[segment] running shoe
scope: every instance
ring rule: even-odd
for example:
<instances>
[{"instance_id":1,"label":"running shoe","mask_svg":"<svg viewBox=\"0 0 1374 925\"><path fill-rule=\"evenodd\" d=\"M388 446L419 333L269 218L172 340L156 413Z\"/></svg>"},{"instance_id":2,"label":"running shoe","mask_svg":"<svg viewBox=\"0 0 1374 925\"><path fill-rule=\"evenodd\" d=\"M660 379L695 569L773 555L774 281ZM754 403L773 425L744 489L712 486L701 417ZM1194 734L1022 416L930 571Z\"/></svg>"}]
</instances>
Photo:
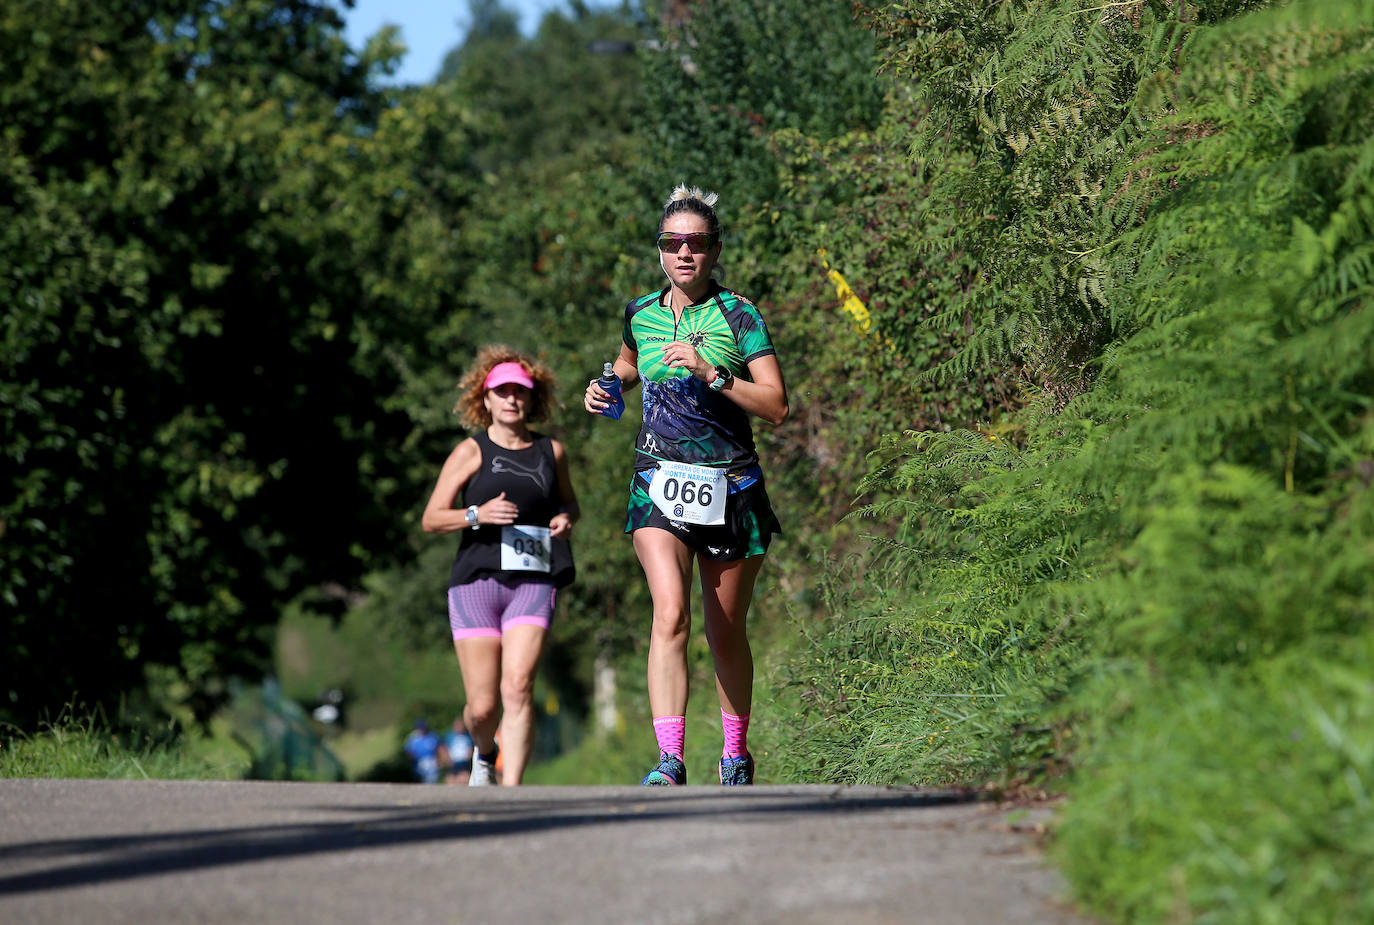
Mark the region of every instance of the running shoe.
<instances>
[{"instance_id":1,"label":"running shoe","mask_svg":"<svg viewBox=\"0 0 1374 925\"><path fill-rule=\"evenodd\" d=\"M752 785L754 777L754 762L751 755L747 754L742 756L722 757L720 764L720 780L722 785L729 786Z\"/></svg>"},{"instance_id":2,"label":"running shoe","mask_svg":"<svg viewBox=\"0 0 1374 925\"><path fill-rule=\"evenodd\" d=\"M678 786L686 784L686 768L682 761L676 757L667 753L661 753L658 764L641 780L641 786Z\"/></svg>"},{"instance_id":3,"label":"running shoe","mask_svg":"<svg viewBox=\"0 0 1374 925\"><path fill-rule=\"evenodd\" d=\"M471 769L468 784L472 786L493 786L499 784L496 778L495 765L498 752L494 752L488 757L483 756L474 750Z\"/></svg>"}]
</instances>

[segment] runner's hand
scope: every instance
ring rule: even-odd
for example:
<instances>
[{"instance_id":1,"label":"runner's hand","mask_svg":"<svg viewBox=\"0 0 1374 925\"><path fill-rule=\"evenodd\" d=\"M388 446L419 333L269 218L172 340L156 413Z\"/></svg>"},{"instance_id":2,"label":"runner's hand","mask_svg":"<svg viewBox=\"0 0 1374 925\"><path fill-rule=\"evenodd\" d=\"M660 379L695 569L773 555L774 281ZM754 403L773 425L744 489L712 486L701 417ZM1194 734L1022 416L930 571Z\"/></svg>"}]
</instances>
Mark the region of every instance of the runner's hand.
<instances>
[{"instance_id":1,"label":"runner's hand","mask_svg":"<svg viewBox=\"0 0 1374 925\"><path fill-rule=\"evenodd\" d=\"M685 368L693 375L702 379L708 379L715 366L707 363L690 343L675 341L667 344L662 348L664 363L671 368Z\"/></svg>"},{"instance_id":2,"label":"runner's hand","mask_svg":"<svg viewBox=\"0 0 1374 925\"><path fill-rule=\"evenodd\" d=\"M599 384L595 378L590 381L584 396L584 409L593 414L599 414L610 405L611 396Z\"/></svg>"},{"instance_id":3,"label":"runner's hand","mask_svg":"<svg viewBox=\"0 0 1374 925\"><path fill-rule=\"evenodd\" d=\"M478 517L479 523L486 524L502 525L515 524L518 514L518 507L512 502L506 500L506 494L503 490L497 497L478 506Z\"/></svg>"},{"instance_id":4,"label":"runner's hand","mask_svg":"<svg viewBox=\"0 0 1374 925\"><path fill-rule=\"evenodd\" d=\"M551 538L558 538L565 539L572 533L573 522L571 516L566 513L559 513L549 522L550 534Z\"/></svg>"}]
</instances>

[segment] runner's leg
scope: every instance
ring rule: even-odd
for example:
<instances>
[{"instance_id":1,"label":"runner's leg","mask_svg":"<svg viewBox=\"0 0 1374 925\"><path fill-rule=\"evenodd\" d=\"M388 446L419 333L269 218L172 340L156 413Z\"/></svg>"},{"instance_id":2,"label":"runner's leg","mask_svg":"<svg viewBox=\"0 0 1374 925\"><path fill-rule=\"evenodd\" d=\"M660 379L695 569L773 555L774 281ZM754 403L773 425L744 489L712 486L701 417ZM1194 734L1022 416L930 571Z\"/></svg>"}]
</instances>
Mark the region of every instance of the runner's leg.
<instances>
[{"instance_id":1,"label":"runner's leg","mask_svg":"<svg viewBox=\"0 0 1374 925\"><path fill-rule=\"evenodd\" d=\"M652 600L653 614L648 660L648 688L652 716L685 716L688 695L686 655L690 626L690 583L694 557L691 549L666 529L643 527L633 531L633 544L646 577Z\"/></svg>"},{"instance_id":2,"label":"runner's leg","mask_svg":"<svg viewBox=\"0 0 1374 925\"><path fill-rule=\"evenodd\" d=\"M502 767L502 784L509 786L520 784L532 750L534 736L535 714L533 703L533 691L538 663L547 631L541 625L519 624L506 628L502 640L500 690L502 709L501 729L503 762Z\"/></svg>"},{"instance_id":3,"label":"runner's leg","mask_svg":"<svg viewBox=\"0 0 1374 925\"><path fill-rule=\"evenodd\" d=\"M500 687L502 652L502 639L498 636L477 636L454 641L460 666L466 701L463 711L464 720L479 753L489 755L496 749L494 737L500 720Z\"/></svg>"},{"instance_id":4,"label":"runner's leg","mask_svg":"<svg viewBox=\"0 0 1374 925\"><path fill-rule=\"evenodd\" d=\"M751 648L747 637L747 615L752 599L755 582L765 557L761 555L740 560L719 562L702 559L700 566L706 636L713 657L720 706L725 712L742 717L747 716L751 710L754 667Z\"/></svg>"},{"instance_id":5,"label":"runner's leg","mask_svg":"<svg viewBox=\"0 0 1374 925\"><path fill-rule=\"evenodd\" d=\"M489 755L495 750L495 736L500 718L499 686L501 650L501 616L509 593L495 580L483 579L451 587L448 594L450 624L465 692L464 720L478 752Z\"/></svg>"}]
</instances>

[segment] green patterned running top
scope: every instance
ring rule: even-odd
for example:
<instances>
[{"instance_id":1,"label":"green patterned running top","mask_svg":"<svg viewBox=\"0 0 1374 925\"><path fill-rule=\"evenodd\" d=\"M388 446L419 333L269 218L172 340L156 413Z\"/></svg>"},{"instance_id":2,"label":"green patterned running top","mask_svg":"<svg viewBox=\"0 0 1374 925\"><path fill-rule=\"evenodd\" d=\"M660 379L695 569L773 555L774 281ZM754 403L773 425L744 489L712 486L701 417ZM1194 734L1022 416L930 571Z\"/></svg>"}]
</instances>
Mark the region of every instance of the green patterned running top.
<instances>
[{"instance_id":1,"label":"green patterned running top","mask_svg":"<svg viewBox=\"0 0 1374 925\"><path fill-rule=\"evenodd\" d=\"M661 460L724 467L735 473L758 463L748 414L726 396L711 390L706 383L683 368L670 368L663 363L662 348L676 340L692 344L706 362L727 367L735 376L749 381L748 362L776 352L761 314L747 298L715 284L706 298L685 308L679 320L666 305L667 288L632 300L626 307L622 341L636 354L643 390L643 422L636 444L636 470L652 469Z\"/></svg>"}]
</instances>

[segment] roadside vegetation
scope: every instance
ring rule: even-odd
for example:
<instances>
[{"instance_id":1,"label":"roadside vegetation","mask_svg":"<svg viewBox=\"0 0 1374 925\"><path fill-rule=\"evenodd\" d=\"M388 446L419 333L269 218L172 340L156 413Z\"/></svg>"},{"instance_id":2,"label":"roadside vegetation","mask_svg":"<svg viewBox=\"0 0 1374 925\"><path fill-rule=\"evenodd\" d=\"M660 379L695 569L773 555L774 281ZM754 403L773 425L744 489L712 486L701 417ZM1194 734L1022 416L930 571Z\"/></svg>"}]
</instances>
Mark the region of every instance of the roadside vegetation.
<instances>
[{"instance_id":1,"label":"roadside vegetation","mask_svg":"<svg viewBox=\"0 0 1374 925\"><path fill-rule=\"evenodd\" d=\"M244 752L210 736L195 734L188 736L169 728L122 735L110 732L110 724L102 718L65 715L33 732L25 732L12 727L0 729L0 778L203 779L238 779L248 776L250 768Z\"/></svg>"},{"instance_id":2,"label":"roadside vegetation","mask_svg":"<svg viewBox=\"0 0 1374 925\"><path fill-rule=\"evenodd\" d=\"M567 392L549 428L569 446L584 518L539 690L543 755L531 783L623 783L639 776L652 748L642 684L648 601L620 516L634 409L617 424L583 414L576 395L618 345L621 306L659 279L647 240L664 192L681 179L720 190L728 284L764 305L792 393L792 420L757 436L785 533L765 570L752 619L760 669L752 741L763 781L957 785L998 796L1066 795L1049 846L1087 909L1121 923L1374 921L1374 803L1374 499L1374 0L1028 0L823 3L751 0L556 10L527 38L494 0L471 3L469 33L430 86L384 87L394 35L349 50L324 4L268 0L99 8L21 0L0 13L0 294L5 304L0 412L9 492L1 500L0 774L405 778L398 745L417 715L441 727L462 707L441 594L452 546L416 529L431 478L456 440L452 383L479 343L500 339L543 353ZM709 657L696 641L688 778L710 781L719 720L710 708ZM338 760L304 768L246 732L270 700ZM75 693L115 725L81 718L43 725ZM331 689L343 696L343 720L322 726L308 712ZM599 703L594 678L614 678L614 698Z\"/></svg>"}]
</instances>

